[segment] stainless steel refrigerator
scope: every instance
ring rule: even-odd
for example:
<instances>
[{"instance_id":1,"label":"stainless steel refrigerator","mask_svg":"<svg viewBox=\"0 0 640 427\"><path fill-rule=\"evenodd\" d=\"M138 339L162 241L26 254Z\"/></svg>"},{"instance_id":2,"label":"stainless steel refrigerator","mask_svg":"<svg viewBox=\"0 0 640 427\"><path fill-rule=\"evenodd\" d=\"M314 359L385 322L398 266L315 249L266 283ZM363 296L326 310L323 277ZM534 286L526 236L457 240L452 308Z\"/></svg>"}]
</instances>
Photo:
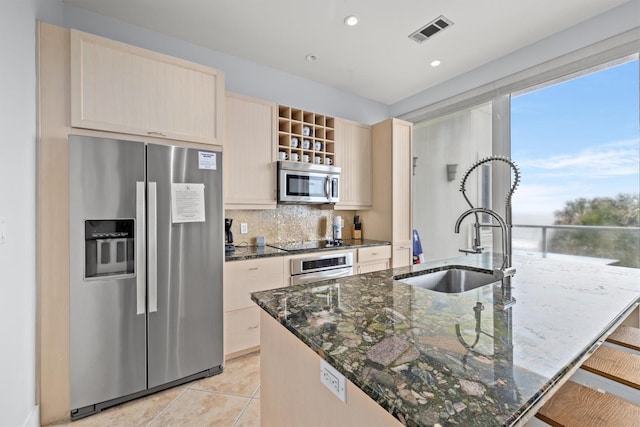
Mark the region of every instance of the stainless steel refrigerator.
<instances>
[{"instance_id":1,"label":"stainless steel refrigerator","mask_svg":"<svg viewBox=\"0 0 640 427\"><path fill-rule=\"evenodd\" d=\"M222 157L220 152L121 140L71 135L69 139L70 165L70 384L71 419L77 419L119 403L181 383L222 372L223 364L223 294L222 288L223 244Z\"/></svg>"}]
</instances>

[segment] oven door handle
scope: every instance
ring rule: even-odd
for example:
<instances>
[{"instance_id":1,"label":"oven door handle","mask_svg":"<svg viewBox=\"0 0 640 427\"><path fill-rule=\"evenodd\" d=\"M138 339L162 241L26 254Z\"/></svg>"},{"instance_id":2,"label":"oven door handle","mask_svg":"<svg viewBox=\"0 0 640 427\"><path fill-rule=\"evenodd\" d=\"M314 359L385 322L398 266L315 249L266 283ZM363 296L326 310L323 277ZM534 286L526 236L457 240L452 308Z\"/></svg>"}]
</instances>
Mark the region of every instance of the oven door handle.
<instances>
[{"instance_id":1,"label":"oven door handle","mask_svg":"<svg viewBox=\"0 0 640 427\"><path fill-rule=\"evenodd\" d=\"M310 273L291 276L291 285L303 284L318 281L326 280L336 278L349 276L353 275L353 267L349 267L345 268L339 268L321 271L314 273Z\"/></svg>"}]
</instances>

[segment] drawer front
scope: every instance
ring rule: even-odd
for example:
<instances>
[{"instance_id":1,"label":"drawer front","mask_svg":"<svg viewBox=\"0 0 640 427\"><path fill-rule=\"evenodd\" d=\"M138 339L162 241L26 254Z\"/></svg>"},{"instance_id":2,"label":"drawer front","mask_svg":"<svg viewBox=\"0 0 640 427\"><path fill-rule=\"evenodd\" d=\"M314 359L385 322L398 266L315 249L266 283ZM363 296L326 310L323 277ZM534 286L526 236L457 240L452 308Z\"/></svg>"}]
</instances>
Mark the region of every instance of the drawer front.
<instances>
[{"instance_id":1,"label":"drawer front","mask_svg":"<svg viewBox=\"0 0 640 427\"><path fill-rule=\"evenodd\" d=\"M382 261L364 263L358 265L358 273L360 274L369 273L377 271L389 269L390 266L389 259L386 259Z\"/></svg>"},{"instance_id":2,"label":"drawer front","mask_svg":"<svg viewBox=\"0 0 640 427\"><path fill-rule=\"evenodd\" d=\"M242 261L225 262L224 310L228 311L251 307L255 305L250 298L252 292L277 288L281 287L284 279L283 272L283 257L252 260Z\"/></svg>"},{"instance_id":3,"label":"drawer front","mask_svg":"<svg viewBox=\"0 0 640 427\"><path fill-rule=\"evenodd\" d=\"M254 307L232 311L225 313L224 325L225 329L225 354L230 354L245 350L260 345L260 307Z\"/></svg>"},{"instance_id":4,"label":"drawer front","mask_svg":"<svg viewBox=\"0 0 640 427\"><path fill-rule=\"evenodd\" d=\"M358 263L368 262L373 261L382 260L391 258L391 246L378 246L362 248L358 248Z\"/></svg>"}]
</instances>

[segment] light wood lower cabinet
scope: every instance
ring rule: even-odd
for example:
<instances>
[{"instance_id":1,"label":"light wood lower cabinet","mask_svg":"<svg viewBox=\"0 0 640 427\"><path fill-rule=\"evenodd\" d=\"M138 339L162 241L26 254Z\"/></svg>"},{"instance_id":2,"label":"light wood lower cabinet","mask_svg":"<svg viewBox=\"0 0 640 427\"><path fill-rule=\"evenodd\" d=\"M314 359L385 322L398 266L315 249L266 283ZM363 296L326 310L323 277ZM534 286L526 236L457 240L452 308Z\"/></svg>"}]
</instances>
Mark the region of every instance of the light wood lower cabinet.
<instances>
[{"instance_id":1,"label":"light wood lower cabinet","mask_svg":"<svg viewBox=\"0 0 640 427\"><path fill-rule=\"evenodd\" d=\"M408 241L397 241L392 243L393 252L392 257L392 267L395 268L411 265L413 263L412 246L412 241L410 240Z\"/></svg>"},{"instance_id":2,"label":"light wood lower cabinet","mask_svg":"<svg viewBox=\"0 0 640 427\"><path fill-rule=\"evenodd\" d=\"M253 307L226 312L224 316L225 328L225 351L226 359L230 359L258 349L260 345L260 307Z\"/></svg>"},{"instance_id":3,"label":"light wood lower cabinet","mask_svg":"<svg viewBox=\"0 0 640 427\"><path fill-rule=\"evenodd\" d=\"M284 270L283 256L267 258L225 262L224 305L225 354L228 359L256 350L260 344L260 335L259 308L251 299L251 293L271 289L282 287Z\"/></svg>"},{"instance_id":4,"label":"light wood lower cabinet","mask_svg":"<svg viewBox=\"0 0 640 427\"><path fill-rule=\"evenodd\" d=\"M359 248L358 250L357 273L360 274L373 272L388 269L390 268L390 260L392 255L391 246L376 246L374 247Z\"/></svg>"}]
</instances>

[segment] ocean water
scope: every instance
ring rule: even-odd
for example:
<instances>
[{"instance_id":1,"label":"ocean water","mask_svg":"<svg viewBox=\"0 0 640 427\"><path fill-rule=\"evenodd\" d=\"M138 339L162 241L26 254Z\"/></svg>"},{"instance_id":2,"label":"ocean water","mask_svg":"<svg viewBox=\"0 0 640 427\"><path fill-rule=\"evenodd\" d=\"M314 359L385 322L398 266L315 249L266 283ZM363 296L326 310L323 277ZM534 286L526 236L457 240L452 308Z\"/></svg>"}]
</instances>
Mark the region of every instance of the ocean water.
<instances>
[{"instance_id":1,"label":"ocean water","mask_svg":"<svg viewBox=\"0 0 640 427\"><path fill-rule=\"evenodd\" d=\"M542 228L528 228L515 227L515 225L552 225L554 221L553 214L542 215L513 212L512 217L513 217L512 242L512 246L514 250L519 250L534 251L538 252L542 251ZM553 230L547 230L547 240L551 237Z\"/></svg>"}]
</instances>

